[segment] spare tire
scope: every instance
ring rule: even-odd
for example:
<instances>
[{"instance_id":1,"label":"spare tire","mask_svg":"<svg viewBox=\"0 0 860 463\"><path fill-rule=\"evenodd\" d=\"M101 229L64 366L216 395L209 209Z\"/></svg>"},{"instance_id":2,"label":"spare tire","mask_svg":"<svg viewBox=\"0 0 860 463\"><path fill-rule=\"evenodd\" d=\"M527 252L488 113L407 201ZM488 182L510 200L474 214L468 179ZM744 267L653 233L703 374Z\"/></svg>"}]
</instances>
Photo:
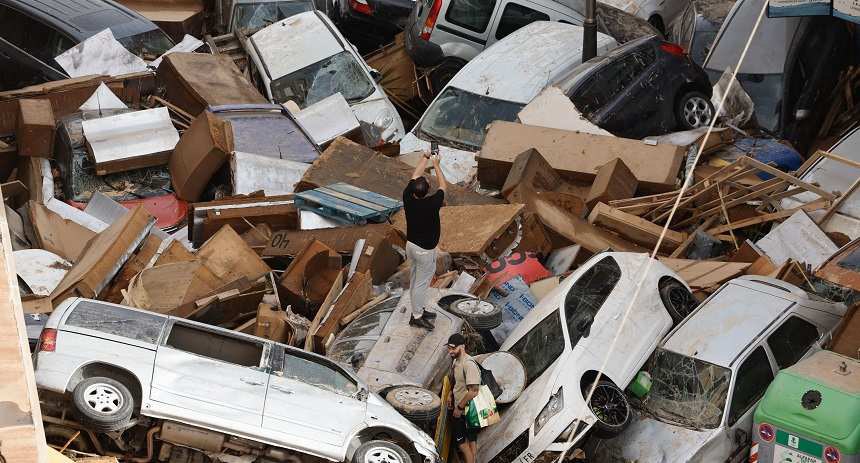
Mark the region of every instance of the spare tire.
<instances>
[{"instance_id":1,"label":"spare tire","mask_svg":"<svg viewBox=\"0 0 860 463\"><path fill-rule=\"evenodd\" d=\"M501 308L490 302L474 298L464 298L451 304L449 311L462 318L475 330L491 330L502 324L502 315Z\"/></svg>"},{"instance_id":2,"label":"spare tire","mask_svg":"<svg viewBox=\"0 0 860 463\"><path fill-rule=\"evenodd\" d=\"M439 396L430 390L417 386L405 385L407 386L398 386L391 389L386 393L385 398L399 413L411 421L416 422L425 422L430 421L439 416L441 409L441 400Z\"/></svg>"},{"instance_id":3,"label":"spare tire","mask_svg":"<svg viewBox=\"0 0 860 463\"><path fill-rule=\"evenodd\" d=\"M108 432L124 429L128 425L134 409L134 400L132 394L126 386L117 380L106 377L91 377L83 380L76 385L72 395L73 404L83 425L97 432Z\"/></svg>"}]
</instances>

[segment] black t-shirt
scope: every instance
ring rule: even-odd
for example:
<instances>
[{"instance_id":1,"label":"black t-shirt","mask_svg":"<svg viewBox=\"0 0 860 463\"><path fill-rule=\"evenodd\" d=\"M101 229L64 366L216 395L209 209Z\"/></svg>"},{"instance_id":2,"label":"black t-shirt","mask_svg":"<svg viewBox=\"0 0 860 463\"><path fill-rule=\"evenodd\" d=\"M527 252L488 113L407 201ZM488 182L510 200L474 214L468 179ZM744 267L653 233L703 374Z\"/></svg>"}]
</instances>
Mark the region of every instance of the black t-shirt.
<instances>
[{"instance_id":1,"label":"black t-shirt","mask_svg":"<svg viewBox=\"0 0 860 463\"><path fill-rule=\"evenodd\" d=\"M426 250L434 249L437 245L440 237L440 220L439 211L443 204L444 198L444 191L438 190L433 194L420 199L413 196L412 191L415 178L407 184L403 192L403 200L407 226L407 240Z\"/></svg>"}]
</instances>

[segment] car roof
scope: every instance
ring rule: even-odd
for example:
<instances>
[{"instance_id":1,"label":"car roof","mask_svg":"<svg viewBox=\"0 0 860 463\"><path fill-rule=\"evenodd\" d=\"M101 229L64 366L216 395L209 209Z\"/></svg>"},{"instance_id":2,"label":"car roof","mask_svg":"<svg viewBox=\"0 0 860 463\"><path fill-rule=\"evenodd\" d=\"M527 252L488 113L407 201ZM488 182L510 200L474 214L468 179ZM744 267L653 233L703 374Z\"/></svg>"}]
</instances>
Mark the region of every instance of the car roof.
<instances>
[{"instance_id":1,"label":"car roof","mask_svg":"<svg viewBox=\"0 0 860 463\"><path fill-rule=\"evenodd\" d=\"M449 86L497 99L526 104L544 88L555 81L558 76L581 64L581 55L583 35L583 27L558 22L538 21L521 28L492 45L469 62L450 81ZM607 35L598 33L598 49L610 47L616 42Z\"/></svg>"},{"instance_id":2,"label":"car roof","mask_svg":"<svg viewBox=\"0 0 860 463\"><path fill-rule=\"evenodd\" d=\"M272 80L276 79L341 52L346 48L344 40L330 22L317 11L313 10L295 15L268 26L252 35L251 40Z\"/></svg>"},{"instance_id":3,"label":"car roof","mask_svg":"<svg viewBox=\"0 0 860 463\"><path fill-rule=\"evenodd\" d=\"M840 316L830 303L813 300L801 289L782 281L770 278L745 276L729 281L702 304L665 338L662 348L720 366L729 367L740 354L789 309L796 304Z\"/></svg>"},{"instance_id":4,"label":"car roof","mask_svg":"<svg viewBox=\"0 0 860 463\"><path fill-rule=\"evenodd\" d=\"M122 5L110 0L0 0L0 5L9 6L26 14L65 33L78 41L82 41L109 27L116 38L123 38L151 30L158 29L156 25L138 13Z\"/></svg>"},{"instance_id":5,"label":"car roof","mask_svg":"<svg viewBox=\"0 0 860 463\"><path fill-rule=\"evenodd\" d=\"M607 54L593 58L587 62L570 70L560 77L559 77L557 85L565 94L569 95L571 90L586 77L592 74L593 71L642 46L647 43L662 40L654 35L640 37L630 41L612 50Z\"/></svg>"}]
</instances>

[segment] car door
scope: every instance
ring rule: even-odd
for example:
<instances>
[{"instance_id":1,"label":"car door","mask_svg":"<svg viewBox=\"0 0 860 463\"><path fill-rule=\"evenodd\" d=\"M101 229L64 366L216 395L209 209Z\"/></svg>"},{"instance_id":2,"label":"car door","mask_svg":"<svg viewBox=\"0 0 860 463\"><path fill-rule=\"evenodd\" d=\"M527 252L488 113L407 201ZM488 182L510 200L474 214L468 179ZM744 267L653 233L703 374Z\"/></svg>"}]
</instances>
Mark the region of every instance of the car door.
<instances>
[{"instance_id":1,"label":"car door","mask_svg":"<svg viewBox=\"0 0 860 463\"><path fill-rule=\"evenodd\" d=\"M501 14L497 14L492 24L491 31L488 37L487 46L489 46L524 26L536 21L547 21L551 19L549 12L541 7L541 5L524 0L504 0L500 7Z\"/></svg>"},{"instance_id":2,"label":"car door","mask_svg":"<svg viewBox=\"0 0 860 463\"><path fill-rule=\"evenodd\" d=\"M753 349L741 360L735 374L725 420L726 425L722 428L723 438L721 444L714 447L715 453L710 461L726 461L732 463L739 463L744 461L748 458L751 439L750 433L752 426L754 412L757 404L774 378L776 370L764 346L760 344Z\"/></svg>"},{"instance_id":3,"label":"car door","mask_svg":"<svg viewBox=\"0 0 860 463\"><path fill-rule=\"evenodd\" d=\"M364 423L366 414L366 402L359 397L360 387L355 379L330 360L278 346L279 366L274 364L263 414L263 428L282 434L287 440L313 445L320 443L339 448L344 446L352 431Z\"/></svg>"},{"instance_id":4,"label":"car door","mask_svg":"<svg viewBox=\"0 0 860 463\"><path fill-rule=\"evenodd\" d=\"M0 74L0 90L16 89L24 86L67 77L53 58L74 45L73 41L59 32L10 7L0 5L0 69L4 70Z\"/></svg>"},{"instance_id":5,"label":"car door","mask_svg":"<svg viewBox=\"0 0 860 463\"><path fill-rule=\"evenodd\" d=\"M487 46L491 22L497 10L498 0L450 0L440 13L432 33L432 42L443 45L443 51L446 56L453 55L467 61L473 58Z\"/></svg>"},{"instance_id":6,"label":"car door","mask_svg":"<svg viewBox=\"0 0 860 463\"><path fill-rule=\"evenodd\" d=\"M150 395L152 400L160 404L169 412L184 409L189 411L189 418L194 413L246 425L260 426L269 377L264 361L271 345L260 340L226 331L173 319L170 328L157 350Z\"/></svg>"}]
</instances>

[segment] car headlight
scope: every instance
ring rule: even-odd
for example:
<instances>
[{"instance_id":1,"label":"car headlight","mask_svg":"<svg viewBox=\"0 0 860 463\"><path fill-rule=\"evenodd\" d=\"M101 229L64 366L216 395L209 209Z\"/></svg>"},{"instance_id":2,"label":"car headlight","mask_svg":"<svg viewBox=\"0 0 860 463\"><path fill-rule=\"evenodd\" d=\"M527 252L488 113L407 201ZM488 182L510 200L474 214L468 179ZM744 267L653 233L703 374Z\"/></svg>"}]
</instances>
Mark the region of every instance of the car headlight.
<instances>
[{"instance_id":1,"label":"car headlight","mask_svg":"<svg viewBox=\"0 0 860 463\"><path fill-rule=\"evenodd\" d=\"M395 118L394 115L390 109L387 108L381 111L374 121L374 125L384 130L385 129L391 127L394 123Z\"/></svg>"},{"instance_id":2,"label":"car headlight","mask_svg":"<svg viewBox=\"0 0 860 463\"><path fill-rule=\"evenodd\" d=\"M557 392L550 397L547 403L540 412L534 422L534 435L536 436L549 419L559 413L564 408L563 393L563 389L561 386Z\"/></svg>"}]
</instances>

